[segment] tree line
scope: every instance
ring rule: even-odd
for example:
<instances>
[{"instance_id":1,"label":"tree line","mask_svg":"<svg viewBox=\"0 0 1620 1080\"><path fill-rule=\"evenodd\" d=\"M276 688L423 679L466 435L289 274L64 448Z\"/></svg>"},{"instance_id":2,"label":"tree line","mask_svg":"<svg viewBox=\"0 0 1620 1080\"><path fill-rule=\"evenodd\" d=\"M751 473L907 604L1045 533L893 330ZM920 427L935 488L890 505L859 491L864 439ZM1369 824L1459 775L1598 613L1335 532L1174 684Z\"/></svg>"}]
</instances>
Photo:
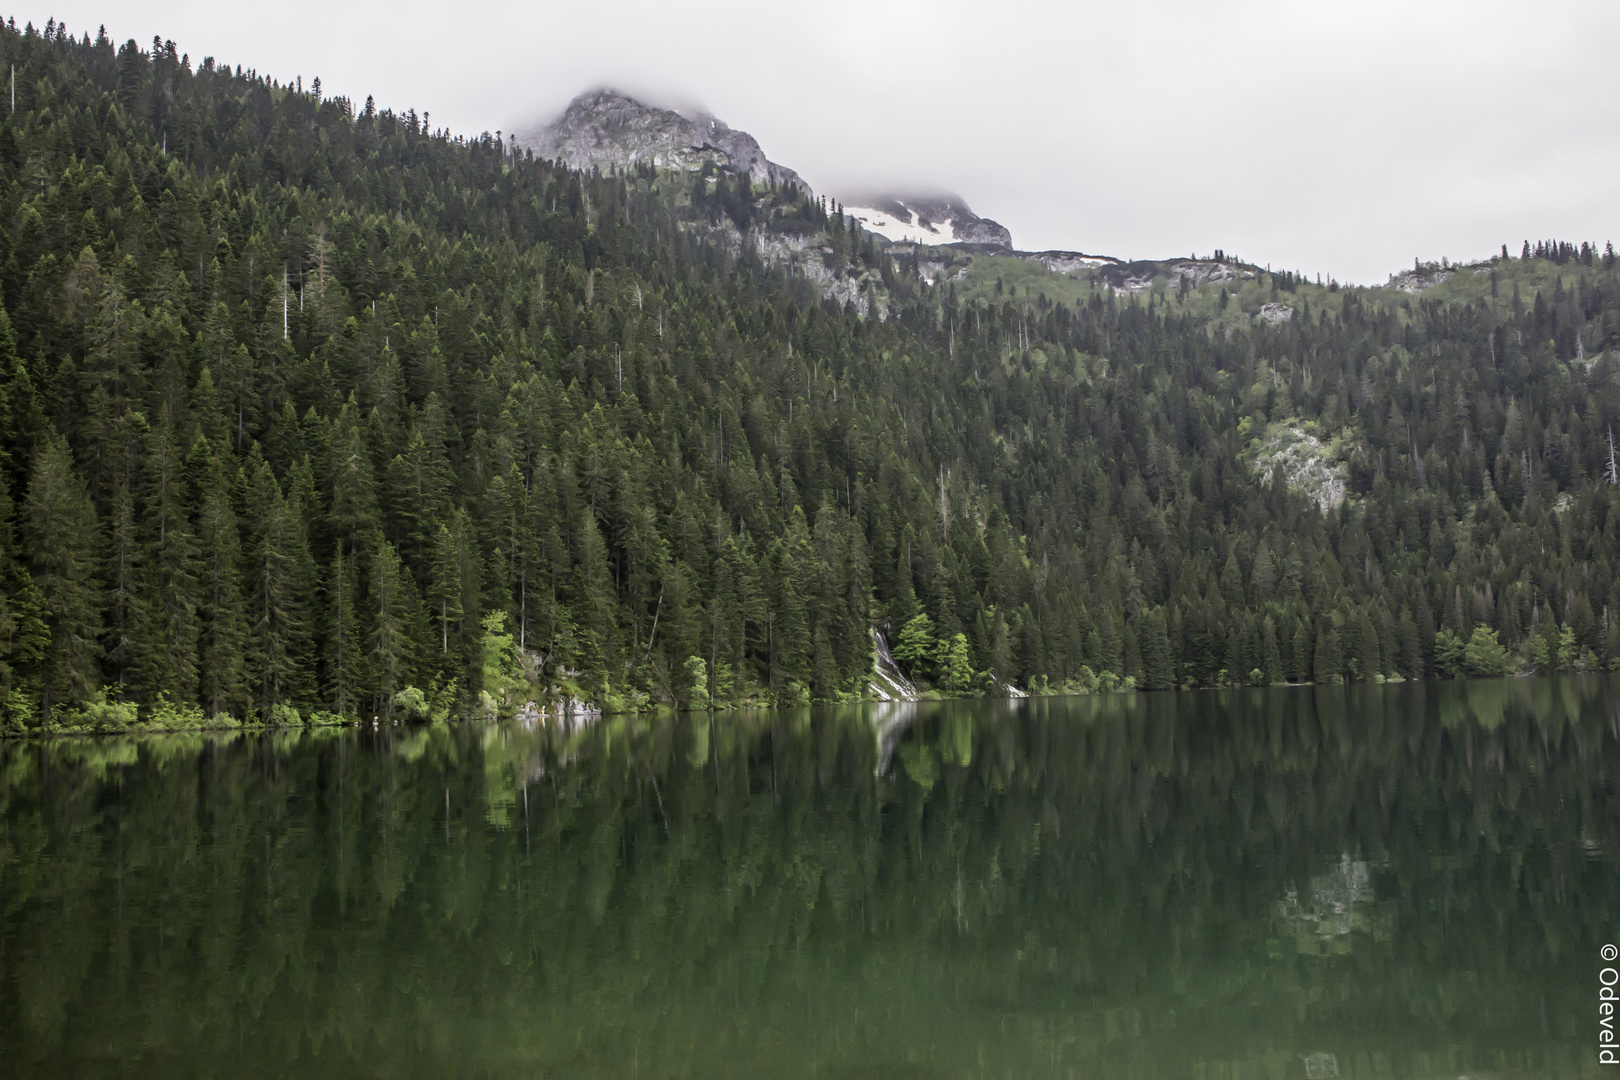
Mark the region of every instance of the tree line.
<instances>
[{"instance_id":1,"label":"tree line","mask_svg":"<svg viewBox=\"0 0 1620 1080\"><path fill-rule=\"evenodd\" d=\"M0 61L17 68L16 108L0 121L0 689L7 729L486 714L552 695L580 695L609 709L847 700L866 694L875 626L922 684L953 694L1385 679L1611 667L1620 662L1619 499L1612 479L1620 275L1595 245L1552 247L1455 276L1431 296L1331 287L1260 271L1230 305L1226 285L1123 295L1099 282L1074 304L1011 296L965 301L800 189L756 189L744 178L570 172L486 136L454 137L412 110L378 109L179 52L172 42L120 45L54 24L0 31ZM1277 423L1336 433L1348 497L1325 512L1282 471L1255 469L1255 439ZM741 231L808 238L815 269L732 240ZM864 273L886 297L863 316L826 282ZM1250 317L1260 299L1296 308L1279 324Z\"/></svg>"}]
</instances>

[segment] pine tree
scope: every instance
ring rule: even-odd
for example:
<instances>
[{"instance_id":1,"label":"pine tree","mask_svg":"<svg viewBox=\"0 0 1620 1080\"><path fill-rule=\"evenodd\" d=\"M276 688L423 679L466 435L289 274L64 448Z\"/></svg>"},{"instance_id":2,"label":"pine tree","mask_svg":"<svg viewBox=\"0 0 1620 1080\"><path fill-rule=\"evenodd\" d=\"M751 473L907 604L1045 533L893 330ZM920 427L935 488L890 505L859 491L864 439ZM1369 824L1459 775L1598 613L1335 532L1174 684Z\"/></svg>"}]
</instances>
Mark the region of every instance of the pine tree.
<instances>
[{"instance_id":1,"label":"pine tree","mask_svg":"<svg viewBox=\"0 0 1620 1080\"><path fill-rule=\"evenodd\" d=\"M1313 664L1313 677L1317 683L1328 683L1340 681L1343 669L1341 654L1340 635L1337 627L1325 616L1318 624Z\"/></svg>"},{"instance_id":2,"label":"pine tree","mask_svg":"<svg viewBox=\"0 0 1620 1080\"><path fill-rule=\"evenodd\" d=\"M27 475L24 466L35 442L45 427L39 396L27 367L17 353L12 323L4 307L0 307L0 466L12 490L20 490L26 482Z\"/></svg>"},{"instance_id":3,"label":"pine tree","mask_svg":"<svg viewBox=\"0 0 1620 1080\"><path fill-rule=\"evenodd\" d=\"M578 630L579 651L577 659L586 670L596 673L612 671L621 658L616 620L616 590L610 574L608 552L593 514L587 510L581 514L577 532L571 603Z\"/></svg>"},{"instance_id":4,"label":"pine tree","mask_svg":"<svg viewBox=\"0 0 1620 1080\"><path fill-rule=\"evenodd\" d=\"M150 592L144 585L146 576L145 555L136 514L136 498L129 473L121 467L111 489L103 561L105 576L103 587L107 602L106 640L104 645L106 672L120 692L135 690L130 684L139 666L139 654L152 627L146 607Z\"/></svg>"},{"instance_id":5,"label":"pine tree","mask_svg":"<svg viewBox=\"0 0 1620 1080\"><path fill-rule=\"evenodd\" d=\"M49 722L55 707L83 704L100 685L98 663L101 602L98 585L95 549L98 527L95 510L64 439L49 431L36 454L24 511L24 533L31 556L33 581L42 597L50 639L42 665L42 720Z\"/></svg>"},{"instance_id":6,"label":"pine tree","mask_svg":"<svg viewBox=\"0 0 1620 1080\"><path fill-rule=\"evenodd\" d=\"M979 677L972 667L966 635L959 632L954 634L943 650L943 660L941 670L942 685L949 693L966 694L977 688Z\"/></svg>"},{"instance_id":7,"label":"pine tree","mask_svg":"<svg viewBox=\"0 0 1620 1080\"><path fill-rule=\"evenodd\" d=\"M365 445L359 421L355 397L352 392L334 424L328 465L331 494L330 522L337 539L352 548L364 538L369 537L378 524L378 513L371 461L371 453Z\"/></svg>"},{"instance_id":8,"label":"pine tree","mask_svg":"<svg viewBox=\"0 0 1620 1080\"><path fill-rule=\"evenodd\" d=\"M187 509L193 500L187 488L185 465L166 408L147 438L142 470L142 606L144 622L137 645L138 673L134 683L148 702L163 696L176 703L192 703L197 697L199 622L199 555Z\"/></svg>"},{"instance_id":9,"label":"pine tree","mask_svg":"<svg viewBox=\"0 0 1620 1080\"><path fill-rule=\"evenodd\" d=\"M1300 683L1312 679L1314 650L1312 642L1310 621L1308 617L1297 619L1292 640L1291 665L1288 673L1290 682Z\"/></svg>"},{"instance_id":10,"label":"pine tree","mask_svg":"<svg viewBox=\"0 0 1620 1080\"><path fill-rule=\"evenodd\" d=\"M441 665L447 670L453 670L452 635L459 646L463 614L461 554L448 526L440 523L432 548L432 568L427 597L430 617L434 625Z\"/></svg>"},{"instance_id":11,"label":"pine tree","mask_svg":"<svg viewBox=\"0 0 1620 1080\"><path fill-rule=\"evenodd\" d=\"M1397 633L1401 672L1409 679L1422 679L1425 674L1419 631L1409 608L1403 606L1397 629Z\"/></svg>"},{"instance_id":12,"label":"pine tree","mask_svg":"<svg viewBox=\"0 0 1620 1080\"><path fill-rule=\"evenodd\" d=\"M1378 635L1372 622L1364 609L1355 616L1358 632L1358 641L1357 674L1362 681L1376 681L1382 673L1382 661Z\"/></svg>"},{"instance_id":13,"label":"pine tree","mask_svg":"<svg viewBox=\"0 0 1620 1080\"><path fill-rule=\"evenodd\" d=\"M1173 689L1175 682L1166 623L1162 609L1154 608L1144 614L1141 621L1142 625L1138 635L1142 654L1143 688L1149 690Z\"/></svg>"},{"instance_id":14,"label":"pine tree","mask_svg":"<svg viewBox=\"0 0 1620 1080\"><path fill-rule=\"evenodd\" d=\"M21 734L29 728L37 717L40 666L50 642L44 598L20 559L13 522L14 510L5 471L0 469L0 733Z\"/></svg>"},{"instance_id":15,"label":"pine tree","mask_svg":"<svg viewBox=\"0 0 1620 1080\"><path fill-rule=\"evenodd\" d=\"M405 574L393 545L378 533L373 538L369 564L367 612L370 618L367 659L372 681L373 712L392 717L394 696L407 685L412 657L411 614Z\"/></svg>"},{"instance_id":16,"label":"pine tree","mask_svg":"<svg viewBox=\"0 0 1620 1080\"><path fill-rule=\"evenodd\" d=\"M210 716L241 714L246 704L243 664L246 616L241 588L241 543L236 513L232 503L233 469L215 450L206 437L199 435L190 454L192 472L199 477L200 505L197 522L197 546L202 556L197 570L199 631L199 701Z\"/></svg>"},{"instance_id":17,"label":"pine tree","mask_svg":"<svg viewBox=\"0 0 1620 1080\"><path fill-rule=\"evenodd\" d=\"M307 551L299 550L303 535L268 463L258 462L247 481L246 605L247 633L245 646L247 679L257 708L266 719L272 716L276 705L291 701L298 689L303 648L306 642L308 610L304 574Z\"/></svg>"},{"instance_id":18,"label":"pine tree","mask_svg":"<svg viewBox=\"0 0 1620 1080\"><path fill-rule=\"evenodd\" d=\"M1276 685L1284 681L1283 665L1280 651L1276 624L1272 616L1268 613L1264 618L1262 624L1263 651L1262 670L1265 683L1269 685Z\"/></svg>"},{"instance_id":19,"label":"pine tree","mask_svg":"<svg viewBox=\"0 0 1620 1080\"><path fill-rule=\"evenodd\" d=\"M338 716L356 716L365 682L365 647L359 631L359 584L356 553L340 540L325 581L324 596L325 608L323 686L327 707Z\"/></svg>"}]
</instances>

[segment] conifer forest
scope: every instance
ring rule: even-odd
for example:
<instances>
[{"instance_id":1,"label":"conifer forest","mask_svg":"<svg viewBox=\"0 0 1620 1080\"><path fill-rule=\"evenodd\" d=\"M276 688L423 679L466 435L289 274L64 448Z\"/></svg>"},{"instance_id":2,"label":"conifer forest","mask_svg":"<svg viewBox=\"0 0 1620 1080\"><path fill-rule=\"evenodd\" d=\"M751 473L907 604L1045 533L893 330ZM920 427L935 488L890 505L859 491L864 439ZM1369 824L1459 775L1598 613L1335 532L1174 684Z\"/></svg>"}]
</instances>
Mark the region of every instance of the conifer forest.
<instances>
[{"instance_id":1,"label":"conifer forest","mask_svg":"<svg viewBox=\"0 0 1620 1080\"><path fill-rule=\"evenodd\" d=\"M418 115L182 54L173 42L122 43L52 24L0 30L0 65L15 78L0 145L0 732L471 717L576 698L607 711L858 700L870 694L877 630L917 687L946 697L1423 679L1620 669L1620 269L1606 244L1518 239L1481 264L1414 267L1416 288L1347 286L1234 262L1247 275L1120 289L1103 268L1040 291L987 257L940 275L800 188L751 185L745 174L575 173L534 157L499 135L454 136ZM775 253L790 247L817 260L816 273Z\"/></svg>"}]
</instances>

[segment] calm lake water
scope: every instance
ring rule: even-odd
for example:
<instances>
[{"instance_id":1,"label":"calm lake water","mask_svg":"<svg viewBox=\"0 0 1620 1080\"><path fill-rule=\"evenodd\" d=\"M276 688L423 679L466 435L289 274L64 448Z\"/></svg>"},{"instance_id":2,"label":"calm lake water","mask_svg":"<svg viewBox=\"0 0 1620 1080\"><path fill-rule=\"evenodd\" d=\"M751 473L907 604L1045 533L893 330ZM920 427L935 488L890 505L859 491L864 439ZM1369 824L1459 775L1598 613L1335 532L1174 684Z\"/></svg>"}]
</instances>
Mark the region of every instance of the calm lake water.
<instances>
[{"instance_id":1,"label":"calm lake water","mask_svg":"<svg viewBox=\"0 0 1620 1080\"><path fill-rule=\"evenodd\" d=\"M1599 949L1620 939L1620 682L1590 678L882 706L607 721L577 732L469 727L0 745L0 1074L20 1076L1265 1078L1607 1077L1597 1062Z\"/></svg>"}]
</instances>

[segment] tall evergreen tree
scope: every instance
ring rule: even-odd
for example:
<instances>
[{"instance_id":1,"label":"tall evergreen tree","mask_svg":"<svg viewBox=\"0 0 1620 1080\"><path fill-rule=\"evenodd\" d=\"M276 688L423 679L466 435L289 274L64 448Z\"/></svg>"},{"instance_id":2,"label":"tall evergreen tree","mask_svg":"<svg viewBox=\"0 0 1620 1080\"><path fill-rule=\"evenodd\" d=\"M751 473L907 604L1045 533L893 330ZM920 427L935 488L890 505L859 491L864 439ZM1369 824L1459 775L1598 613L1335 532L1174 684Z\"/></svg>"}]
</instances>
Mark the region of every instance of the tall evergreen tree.
<instances>
[{"instance_id":1,"label":"tall evergreen tree","mask_svg":"<svg viewBox=\"0 0 1620 1080\"><path fill-rule=\"evenodd\" d=\"M193 501L187 485L186 465L166 408L146 438L142 475L142 539L141 580L143 624L137 644L138 673L133 682L149 702L163 696L174 702L189 703L198 699L200 558L188 510Z\"/></svg>"},{"instance_id":2,"label":"tall evergreen tree","mask_svg":"<svg viewBox=\"0 0 1620 1080\"><path fill-rule=\"evenodd\" d=\"M198 480L197 549L200 553L197 577L199 632L199 702L209 715L241 714L248 700L244 668L247 616L242 589L242 548L237 516L233 503L234 471L206 437L199 435L190 454L191 469Z\"/></svg>"},{"instance_id":3,"label":"tall evergreen tree","mask_svg":"<svg viewBox=\"0 0 1620 1080\"><path fill-rule=\"evenodd\" d=\"M50 639L42 665L42 719L48 722L55 707L82 704L101 684L98 662L102 604L97 578L96 542L99 531L96 513L65 440L50 431L36 453L23 518L33 581L42 597Z\"/></svg>"},{"instance_id":4,"label":"tall evergreen tree","mask_svg":"<svg viewBox=\"0 0 1620 1080\"><path fill-rule=\"evenodd\" d=\"M297 689L308 616L304 564L308 553L299 549L302 537L289 505L268 463L261 460L254 466L246 484L246 542L245 546L247 631L245 647L247 677L256 707L268 718L276 705L288 702Z\"/></svg>"},{"instance_id":5,"label":"tall evergreen tree","mask_svg":"<svg viewBox=\"0 0 1620 1080\"><path fill-rule=\"evenodd\" d=\"M413 655L412 628L412 606L409 594L409 583L393 545L380 535L374 535L372 543L368 583L368 611L370 626L367 655L368 666L372 679L372 710L378 714L392 717L394 696L407 685Z\"/></svg>"}]
</instances>

